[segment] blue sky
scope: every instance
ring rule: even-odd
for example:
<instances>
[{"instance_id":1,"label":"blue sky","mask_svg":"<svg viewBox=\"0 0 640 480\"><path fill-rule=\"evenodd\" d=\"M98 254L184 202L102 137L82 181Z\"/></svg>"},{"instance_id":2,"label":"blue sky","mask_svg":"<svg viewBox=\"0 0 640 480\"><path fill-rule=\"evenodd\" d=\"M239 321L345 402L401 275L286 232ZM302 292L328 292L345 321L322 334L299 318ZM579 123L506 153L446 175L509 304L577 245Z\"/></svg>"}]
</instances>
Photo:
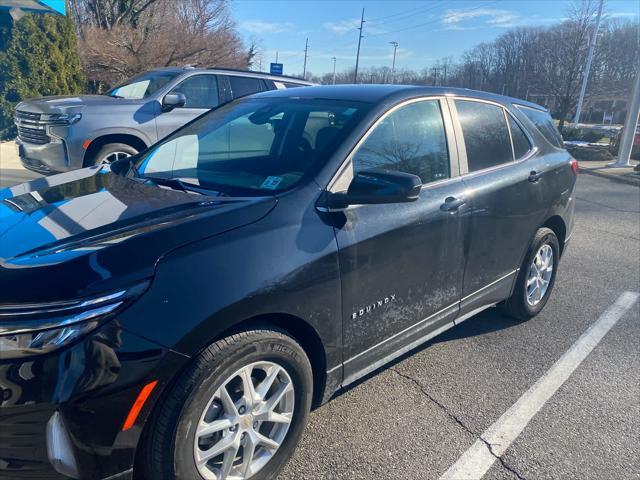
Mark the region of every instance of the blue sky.
<instances>
[{"instance_id":1,"label":"blue sky","mask_svg":"<svg viewBox=\"0 0 640 480\"><path fill-rule=\"evenodd\" d=\"M399 43L396 61L396 69L409 68L419 70L445 56L457 57L466 50L483 41L490 41L508 29L517 26L550 25L561 21L572 4L571 0L323 0L234 0L232 10L241 33L247 40L256 39L262 51L262 70L268 70L277 50L286 75L302 73L305 39L309 37L309 52L307 70L317 75L333 70L331 57L337 57L337 71L354 66L358 36L357 29L362 9L365 8L365 23L361 52L362 67L391 65L392 51L391 40ZM609 17L624 19L637 19L640 14L640 0L605 0L605 11Z\"/></svg>"}]
</instances>

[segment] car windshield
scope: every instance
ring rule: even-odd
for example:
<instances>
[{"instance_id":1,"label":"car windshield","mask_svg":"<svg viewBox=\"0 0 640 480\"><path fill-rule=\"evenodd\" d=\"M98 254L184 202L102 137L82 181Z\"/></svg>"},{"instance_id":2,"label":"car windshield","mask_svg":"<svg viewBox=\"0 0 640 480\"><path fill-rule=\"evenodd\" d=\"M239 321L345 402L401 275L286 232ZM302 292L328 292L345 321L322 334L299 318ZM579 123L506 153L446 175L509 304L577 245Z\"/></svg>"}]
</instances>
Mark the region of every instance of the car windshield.
<instances>
[{"instance_id":1,"label":"car windshield","mask_svg":"<svg viewBox=\"0 0 640 480\"><path fill-rule=\"evenodd\" d=\"M248 98L233 102L203 115L139 155L134 166L138 176L152 178L173 178L230 195L257 195L274 193L292 187L317 164L327 159L360 120L371 105L365 103L349 101L293 98Z\"/></svg>"},{"instance_id":2,"label":"car windshield","mask_svg":"<svg viewBox=\"0 0 640 480\"><path fill-rule=\"evenodd\" d=\"M148 72L132 78L115 87L107 92L106 95L114 97L130 99L143 99L154 93L161 88L178 75L177 73L163 72Z\"/></svg>"}]
</instances>

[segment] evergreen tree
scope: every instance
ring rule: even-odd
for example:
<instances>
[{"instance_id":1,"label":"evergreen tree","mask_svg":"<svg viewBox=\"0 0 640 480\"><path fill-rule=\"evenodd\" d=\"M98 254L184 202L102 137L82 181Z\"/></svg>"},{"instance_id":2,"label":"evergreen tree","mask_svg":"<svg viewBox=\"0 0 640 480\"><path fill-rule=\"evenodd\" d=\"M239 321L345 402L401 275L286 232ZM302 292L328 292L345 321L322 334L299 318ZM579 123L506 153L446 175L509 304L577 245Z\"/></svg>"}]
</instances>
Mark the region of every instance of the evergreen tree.
<instances>
[{"instance_id":1,"label":"evergreen tree","mask_svg":"<svg viewBox=\"0 0 640 480\"><path fill-rule=\"evenodd\" d=\"M85 84L77 48L77 36L72 22L69 18L50 14L28 14L13 24L6 11L0 13L0 139L9 139L15 137L16 133L13 121L13 114L16 104L22 100L39 96L56 95L69 95L81 93Z\"/></svg>"}]
</instances>

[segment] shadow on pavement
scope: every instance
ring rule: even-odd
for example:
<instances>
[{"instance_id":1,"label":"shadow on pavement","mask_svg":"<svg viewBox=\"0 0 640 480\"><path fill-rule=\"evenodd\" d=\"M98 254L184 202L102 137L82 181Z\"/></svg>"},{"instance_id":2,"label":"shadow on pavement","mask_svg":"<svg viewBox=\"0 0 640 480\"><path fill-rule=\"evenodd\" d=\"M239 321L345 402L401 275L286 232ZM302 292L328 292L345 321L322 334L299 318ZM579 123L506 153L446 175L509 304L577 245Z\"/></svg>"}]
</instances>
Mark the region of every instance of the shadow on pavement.
<instances>
[{"instance_id":1,"label":"shadow on pavement","mask_svg":"<svg viewBox=\"0 0 640 480\"><path fill-rule=\"evenodd\" d=\"M34 179L42 177L40 174L22 169L16 169L0 168L0 188L4 188L9 187L33 180Z\"/></svg>"}]
</instances>

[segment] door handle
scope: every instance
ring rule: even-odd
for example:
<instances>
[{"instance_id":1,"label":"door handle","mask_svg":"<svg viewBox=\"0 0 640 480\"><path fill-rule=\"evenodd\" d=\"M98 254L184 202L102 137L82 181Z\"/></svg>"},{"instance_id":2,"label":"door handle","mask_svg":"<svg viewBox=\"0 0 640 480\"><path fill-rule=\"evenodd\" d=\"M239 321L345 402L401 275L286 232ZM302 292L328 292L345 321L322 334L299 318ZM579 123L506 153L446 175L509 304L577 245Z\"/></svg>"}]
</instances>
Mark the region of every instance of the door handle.
<instances>
[{"instance_id":1,"label":"door handle","mask_svg":"<svg viewBox=\"0 0 640 480\"><path fill-rule=\"evenodd\" d=\"M534 183L538 182L541 177L542 177L543 173L543 172L532 170L529 175L528 177L528 181Z\"/></svg>"},{"instance_id":2,"label":"door handle","mask_svg":"<svg viewBox=\"0 0 640 480\"><path fill-rule=\"evenodd\" d=\"M440 210L446 212L453 212L457 211L460 207L466 203L465 199L461 197L456 197L450 196L445 199L444 203L440 206Z\"/></svg>"}]
</instances>

